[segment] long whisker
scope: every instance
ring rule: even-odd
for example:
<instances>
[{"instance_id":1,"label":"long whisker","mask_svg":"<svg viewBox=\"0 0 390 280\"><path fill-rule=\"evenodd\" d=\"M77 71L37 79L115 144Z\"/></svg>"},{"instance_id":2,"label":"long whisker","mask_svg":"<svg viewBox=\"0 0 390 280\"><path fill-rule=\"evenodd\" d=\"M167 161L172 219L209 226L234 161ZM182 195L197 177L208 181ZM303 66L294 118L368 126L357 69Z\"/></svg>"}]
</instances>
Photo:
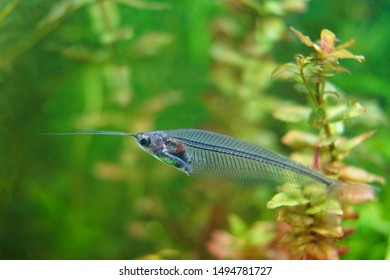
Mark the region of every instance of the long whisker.
<instances>
[{"instance_id":1,"label":"long whisker","mask_svg":"<svg viewBox=\"0 0 390 280\"><path fill-rule=\"evenodd\" d=\"M87 130L89 131L79 132L49 132L37 133L40 135L107 135L126 136L130 136L134 137L137 135L135 134L123 132L108 131L102 130Z\"/></svg>"}]
</instances>

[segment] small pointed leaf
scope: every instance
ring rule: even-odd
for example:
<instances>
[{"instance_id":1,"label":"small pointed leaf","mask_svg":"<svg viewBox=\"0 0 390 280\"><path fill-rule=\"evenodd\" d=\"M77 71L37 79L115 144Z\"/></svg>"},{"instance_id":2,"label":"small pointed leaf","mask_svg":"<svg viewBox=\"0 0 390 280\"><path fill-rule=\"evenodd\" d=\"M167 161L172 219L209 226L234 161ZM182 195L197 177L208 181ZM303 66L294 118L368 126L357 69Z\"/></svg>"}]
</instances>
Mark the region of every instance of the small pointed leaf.
<instances>
[{"instance_id":1,"label":"small pointed leaf","mask_svg":"<svg viewBox=\"0 0 390 280\"><path fill-rule=\"evenodd\" d=\"M365 170L357 167L351 166L345 166L339 170L340 177L346 180L347 181L354 181L368 183L372 183L377 182L383 184L386 182L384 178L380 176L376 175Z\"/></svg>"},{"instance_id":2,"label":"small pointed leaf","mask_svg":"<svg viewBox=\"0 0 390 280\"><path fill-rule=\"evenodd\" d=\"M336 112L332 114L332 108L328 111L327 112L329 116L325 121L326 124L333 123L341 121L359 116L367 112L367 108L362 106L359 102L355 102L347 108L343 107L345 108L341 111L336 108L334 108Z\"/></svg>"},{"instance_id":3,"label":"small pointed leaf","mask_svg":"<svg viewBox=\"0 0 390 280\"><path fill-rule=\"evenodd\" d=\"M351 39L346 42L338 45L335 49L337 50L342 49L346 49L351 47L355 44L355 40Z\"/></svg>"},{"instance_id":4,"label":"small pointed leaf","mask_svg":"<svg viewBox=\"0 0 390 280\"><path fill-rule=\"evenodd\" d=\"M299 69L297 65L293 63L287 63L278 67L273 71L272 76L274 78L278 78L284 80L291 80L299 76Z\"/></svg>"},{"instance_id":5,"label":"small pointed leaf","mask_svg":"<svg viewBox=\"0 0 390 280\"><path fill-rule=\"evenodd\" d=\"M134 33L133 28L129 27L124 27L120 29L117 29L113 32L108 32L103 35L101 41L105 44L111 44L115 42L131 39L132 38Z\"/></svg>"},{"instance_id":6,"label":"small pointed leaf","mask_svg":"<svg viewBox=\"0 0 390 280\"><path fill-rule=\"evenodd\" d=\"M337 200L333 199L328 199L325 204L326 206L326 208L325 209L328 214L332 214L339 215L339 216L343 215L343 211L340 204Z\"/></svg>"},{"instance_id":7,"label":"small pointed leaf","mask_svg":"<svg viewBox=\"0 0 390 280\"><path fill-rule=\"evenodd\" d=\"M293 206L304 205L310 202L308 199L301 197L296 197L288 193L283 192L276 194L269 202L268 200L267 207L269 209L274 209L279 207L288 206Z\"/></svg>"},{"instance_id":8,"label":"small pointed leaf","mask_svg":"<svg viewBox=\"0 0 390 280\"><path fill-rule=\"evenodd\" d=\"M360 55L355 55L351 52L347 50L343 49L339 49L341 50L336 50L329 54L329 57L333 58L334 61L336 61L339 59L354 59L361 63L365 61L365 60L364 56Z\"/></svg>"},{"instance_id":9,"label":"small pointed leaf","mask_svg":"<svg viewBox=\"0 0 390 280\"><path fill-rule=\"evenodd\" d=\"M135 9L139 9L143 10L147 9L152 10L162 10L166 9L170 7L169 4L163 3L154 2L150 2L142 0L114 0L117 2Z\"/></svg>"},{"instance_id":10,"label":"small pointed leaf","mask_svg":"<svg viewBox=\"0 0 390 280\"><path fill-rule=\"evenodd\" d=\"M310 147L317 145L321 140L319 136L308 132L296 130L290 130L287 134L283 136L282 141L285 144L295 149L299 149L303 148Z\"/></svg>"},{"instance_id":11,"label":"small pointed leaf","mask_svg":"<svg viewBox=\"0 0 390 280\"><path fill-rule=\"evenodd\" d=\"M243 236L247 232L248 228L242 218L237 215L233 214L231 214L228 219L229 221L229 223L230 229L234 236Z\"/></svg>"},{"instance_id":12,"label":"small pointed leaf","mask_svg":"<svg viewBox=\"0 0 390 280\"><path fill-rule=\"evenodd\" d=\"M340 140L336 142L336 147L335 154L340 153L348 152L355 147L361 143L365 140L371 137L375 132L374 130L373 130L350 139L338 139Z\"/></svg>"},{"instance_id":13,"label":"small pointed leaf","mask_svg":"<svg viewBox=\"0 0 390 280\"><path fill-rule=\"evenodd\" d=\"M316 227L311 229L315 232L326 237L331 238L341 238L343 235L343 231L341 226L337 225L336 226ZM337 259L337 253L335 252L331 255L334 255L334 257L331 257L327 256L323 258L325 259ZM330 251L335 250L332 246L332 250L329 246L329 249Z\"/></svg>"},{"instance_id":14,"label":"small pointed leaf","mask_svg":"<svg viewBox=\"0 0 390 280\"><path fill-rule=\"evenodd\" d=\"M297 30L292 27L290 27L290 31L291 29L300 40L302 43L309 47L313 47L313 44L310 38L310 37L307 36L302 34L301 32Z\"/></svg>"},{"instance_id":15,"label":"small pointed leaf","mask_svg":"<svg viewBox=\"0 0 390 280\"><path fill-rule=\"evenodd\" d=\"M173 42L174 37L170 34L161 32L151 32L141 36L136 42L135 42L131 48L130 52L133 56L142 57L147 56L151 56L157 54L162 49Z\"/></svg>"},{"instance_id":16,"label":"small pointed leaf","mask_svg":"<svg viewBox=\"0 0 390 280\"><path fill-rule=\"evenodd\" d=\"M305 197L309 199L312 206L313 205L318 205L322 203L326 200L327 196L326 186L312 185L310 185L304 188L304 193Z\"/></svg>"},{"instance_id":17,"label":"small pointed leaf","mask_svg":"<svg viewBox=\"0 0 390 280\"><path fill-rule=\"evenodd\" d=\"M288 106L284 106L278 109L273 113L273 117L277 119L285 122L289 122L293 123L300 122L307 120L309 116L311 109L308 107L296 105L290 105Z\"/></svg>"}]
</instances>

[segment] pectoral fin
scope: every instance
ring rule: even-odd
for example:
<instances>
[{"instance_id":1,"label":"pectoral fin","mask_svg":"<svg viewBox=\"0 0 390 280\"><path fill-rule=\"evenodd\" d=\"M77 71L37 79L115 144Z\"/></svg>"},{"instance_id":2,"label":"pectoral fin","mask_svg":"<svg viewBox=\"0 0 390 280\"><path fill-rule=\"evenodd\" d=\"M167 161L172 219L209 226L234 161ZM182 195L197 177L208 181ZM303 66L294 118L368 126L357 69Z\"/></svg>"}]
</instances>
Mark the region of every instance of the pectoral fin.
<instances>
[{"instance_id":1,"label":"pectoral fin","mask_svg":"<svg viewBox=\"0 0 390 280\"><path fill-rule=\"evenodd\" d=\"M186 162L180 158L170 154L162 152L162 153L155 154L157 158L168 165L171 165L183 172L187 174L189 176L191 172L191 166Z\"/></svg>"}]
</instances>

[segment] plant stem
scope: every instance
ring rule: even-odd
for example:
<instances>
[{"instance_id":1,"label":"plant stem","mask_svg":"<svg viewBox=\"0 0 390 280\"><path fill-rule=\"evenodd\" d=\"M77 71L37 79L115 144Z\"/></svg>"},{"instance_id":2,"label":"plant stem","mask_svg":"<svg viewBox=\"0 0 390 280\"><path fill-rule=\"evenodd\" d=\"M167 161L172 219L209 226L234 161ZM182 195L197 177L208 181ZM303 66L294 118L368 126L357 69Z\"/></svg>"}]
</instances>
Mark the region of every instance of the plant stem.
<instances>
[{"instance_id":1,"label":"plant stem","mask_svg":"<svg viewBox=\"0 0 390 280\"><path fill-rule=\"evenodd\" d=\"M321 75L323 71L319 70L318 71L318 79L316 85L316 94L319 107L325 110L325 99L324 101L325 89L326 79L325 77ZM335 145L333 140L328 146L329 153L330 157L330 159L329 163L333 163L338 159L334 156L333 152L335 148ZM323 127L327 138L330 139L334 136L334 134L330 124L325 123Z\"/></svg>"},{"instance_id":2,"label":"plant stem","mask_svg":"<svg viewBox=\"0 0 390 280\"><path fill-rule=\"evenodd\" d=\"M309 96L315 107L319 106L318 105L318 103L315 97L315 94L309 84L305 76L303 69L304 66L302 66L300 65L299 69L302 80L307 90L307 92Z\"/></svg>"},{"instance_id":3,"label":"plant stem","mask_svg":"<svg viewBox=\"0 0 390 280\"><path fill-rule=\"evenodd\" d=\"M300 75L305 86L310 99L312 102L314 107L325 111L325 102L324 97L326 80L322 75L322 71L318 70L317 82L315 83L315 87L314 91L306 77L303 70L304 65L298 64L299 66ZM337 159L333 154L335 147L334 140L328 145L328 149L330 158L329 163L334 163ZM334 135L334 134L330 125L325 123L323 126L326 136L326 138L331 139Z\"/></svg>"}]
</instances>

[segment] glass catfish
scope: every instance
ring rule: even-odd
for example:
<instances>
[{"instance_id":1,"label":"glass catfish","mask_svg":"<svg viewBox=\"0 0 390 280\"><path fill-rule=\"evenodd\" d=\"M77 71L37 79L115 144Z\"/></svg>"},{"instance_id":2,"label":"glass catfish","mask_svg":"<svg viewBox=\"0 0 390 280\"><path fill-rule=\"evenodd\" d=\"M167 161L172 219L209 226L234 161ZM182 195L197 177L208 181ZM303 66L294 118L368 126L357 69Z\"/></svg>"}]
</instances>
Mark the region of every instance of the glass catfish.
<instances>
[{"instance_id":1,"label":"glass catfish","mask_svg":"<svg viewBox=\"0 0 390 280\"><path fill-rule=\"evenodd\" d=\"M143 132L134 134L121 132L101 131L65 133L48 133L52 134L85 134L118 135L134 137L138 145L145 151L163 162L176 168L190 176L203 174L208 176L225 178L240 186L255 186L275 189L287 183L304 187L310 185L317 185L325 188L329 193L336 187L363 187L372 191L372 186L360 184L348 184L328 177L319 171L306 166L277 153L247 142L228 136L210 131L195 129L176 129L174 130L167 130Z\"/></svg>"}]
</instances>

